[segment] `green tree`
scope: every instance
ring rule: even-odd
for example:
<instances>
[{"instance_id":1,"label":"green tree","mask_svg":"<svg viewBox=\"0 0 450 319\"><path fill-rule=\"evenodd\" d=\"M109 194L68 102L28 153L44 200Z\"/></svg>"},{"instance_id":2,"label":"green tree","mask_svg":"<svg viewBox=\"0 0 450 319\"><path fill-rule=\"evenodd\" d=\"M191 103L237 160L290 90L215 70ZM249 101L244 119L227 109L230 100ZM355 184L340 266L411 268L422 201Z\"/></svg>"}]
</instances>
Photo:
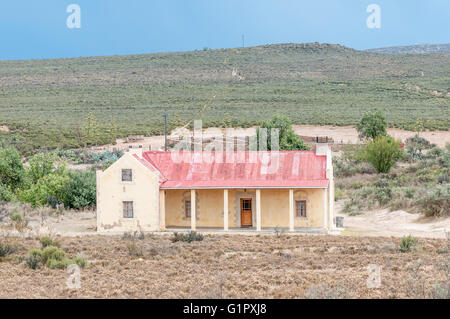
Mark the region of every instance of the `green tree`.
<instances>
[{"instance_id":1,"label":"green tree","mask_svg":"<svg viewBox=\"0 0 450 319\"><path fill-rule=\"evenodd\" d=\"M308 147L298 135L296 135L292 128L292 124L290 120L287 116L279 115L275 115L271 120L262 122L259 128L267 129L267 150L272 150L272 146L271 142L272 138L272 129L279 129L279 150L308 150ZM260 138L260 132L261 131L257 130L257 139L259 147L257 148L260 149L262 145L259 145Z\"/></svg>"},{"instance_id":2,"label":"green tree","mask_svg":"<svg viewBox=\"0 0 450 319\"><path fill-rule=\"evenodd\" d=\"M69 173L70 178L67 184L65 185L63 202L65 207L69 208L73 208L77 209L89 207L94 207L96 203L96 176L94 171L76 171L74 170Z\"/></svg>"},{"instance_id":3,"label":"green tree","mask_svg":"<svg viewBox=\"0 0 450 319\"><path fill-rule=\"evenodd\" d=\"M388 173L397 160L401 157L402 153L400 149L400 141L395 141L392 137L388 136L379 136L373 140L368 142L365 148L365 157L366 161L372 164L378 173Z\"/></svg>"},{"instance_id":4,"label":"green tree","mask_svg":"<svg viewBox=\"0 0 450 319\"><path fill-rule=\"evenodd\" d=\"M39 153L30 158L29 163L30 165L28 171L27 169L28 174L31 179L32 183L36 183L40 179L45 176L51 173L54 167L56 158L54 154L48 153Z\"/></svg>"},{"instance_id":5,"label":"green tree","mask_svg":"<svg viewBox=\"0 0 450 319\"><path fill-rule=\"evenodd\" d=\"M359 134L360 138L365 139L374 139L380 136L386 136L387 134L386 128L387 124L386 119L384 113L380 110L370 113L366 113L362 118L359 123L357 123L356 127Z\"/></svg>"},{"instance_id":6,"label":"green tree","mask_svg":"<svg viewBox=\"0 0 450 319\"><path fill-rule=\"evenodd\" d=\"M14 148L9 147L7 148L0 149L0 183L12 190L16 190L19 186L20 187L24 180L25 172L19 152Z\"/></svg>"},{"instance_id":7,"label":"green tree","mask_svg":"<svg viewBox=\"0 0 450 319\"><path fill-rule=\"evenodd\" d=\"M69 172L65 164L64 164L57 167L47 174L42 177L34 183L29 183L28 187L20 191L18 196L21 201L30 203L33 207L44 206L49 204L53 206L53 201L63 202L66 185L69 181Z\"/></svg>"}]
</instances>

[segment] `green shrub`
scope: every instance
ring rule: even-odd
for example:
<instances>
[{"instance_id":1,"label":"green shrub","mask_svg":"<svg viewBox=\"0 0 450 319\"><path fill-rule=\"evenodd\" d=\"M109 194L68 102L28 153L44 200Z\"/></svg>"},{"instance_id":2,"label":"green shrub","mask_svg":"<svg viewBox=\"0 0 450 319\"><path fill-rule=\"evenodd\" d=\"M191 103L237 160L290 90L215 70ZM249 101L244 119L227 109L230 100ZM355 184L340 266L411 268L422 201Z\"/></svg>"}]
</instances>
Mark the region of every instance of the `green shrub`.
<instances>
[{"instance_id":1,"label":"green shrub","mask_svg":"<svg viewBox=\"0 0 450 319\"><path fill-rule=\"evenodd\" d=\"M40 240L41 245L43 249L49 246L59 247L60 245L61 244L57 241L55 241L51 238L47 236L46 237L42 237Z\"/></svg>"},{"instance_id":2,"label":"green shrub","mask_svg":"<svg viewBox=\"0 0 450 319\"><path fill-rule=\"evenodd\" d=\"M71 263L74 264L78 265L81 268L85 268L90 266L90 263L83 258L78 256L72 259Z\"/></svg>"},{"instance_id":3,"label":"green shrub","mask_svg":"<svg viewBox=\"0 0 450 319\"><path fill-rule=\"evenodd\" d=\"M448 216L450 213L450 184L445 185L437 185L433 188L428 191L425 195L417 200L416 203L424 214L427 216Z\"/></svg>"},{"instance_id":4,"label":"green shrub","mask_svg":"<svg viewBox=\"0 0 450 319\"><path fill-rule=\"evenodd\" d=\"M71 208L80 209L90 207L95 207L96 201L96 175L94 171L80 171L70 171L69 175L69 179L65 186L64 191L64 195L63 200L65 208Z\"/></svg>"},{"instance_id":5,"label":"green shrub","mask_svg":"<svg viewBox=\"0 0 450 319\"><path fill-rule=\"evenodd\" d=\"M63 165L56 170L46 175L39 180L36 184L32 184L29 188L24 190L19 193L19 199L25 202L30 203L33 207L42 206L53 204L54 207L56 203L62 202L65 195L66 184L67 184L69 180L69 176L67 168Z\"/></svg>"},{"instance_id":6,"label":"green shrub","mask_svg":"<svg viewBox=\"0 0 450 319\"><path fill-rule=\"evenodd\" d=\"M17 245L13 245L6 243L1 243L0 241L0 257L4 257L16 253L18 249Z\"/></svg>"},{"instance_id":7,"label":"green shrub","mask_svg":"<svg viewBox=\"0 0 450 319\"><path fill-rule=\"evenodd\" d=\"M48 260L53 259L57 261L61 261L62 260L66 257L65 252L61 249L57 247L53 246L46 246L42 251L42 259L44 263L47 263Z\"/></svg>"},{"instance_id":8,"label":"green shrub","mask_svg":"<svg viewBox=\"0 0 450 319\"><path fill-rule=\"evenodd\" d=\"M13 191L7 186L0 183L0 202L9 202L14 201L16 197Z\"/></svg>"},{"instance_id":9,"label":"green shrub","mask_svg":"<svg viewBox=\"0 0 450 319\"><path fill-rule=\"evenodd\" d=\"M32 269L37 269L41 267L42 263L42 251L38 249L34 249L30 251L26 259L26 264Z\"/></svg>"},{"instance_id":10,"label":"green shrub","mask_svg":"<svg viewBox=\"0 0 450 319\"><path fill-rule=\"evenodd\" d=\"M378 173L388 173L397 160L401 157L400 145L400 141L395 141L392 137L386 136L381 136L383 137L378 137L368 143L365 148L365 159L370 163L371 163Z\"/></svg>"},{"instance_id":11,"label":"green shrub","mask_svg":"<svg viewBox=\"0 0 450 319\"><path fill-rule=\"evenodd\" d=\"M171 240L173 242L179 242L177 241L187 242L189 243L193 241L202 241L204 237L203 236L203 235L194 231L192 231L188 233L187 234L174 232L174 235Z\"/></svg>"},{"instance_id":12,"label":"green shrub","mask_svg":"<svg viewBox=\"0 0 450 319\"><path fill-rule=\"evenodd\" d=\"M65 269L70 264L70 260L66 258L63 258L59 260L51 258L52 259L48 259L46 263L46 267L50 269Z\"/></svg>"},{"instance_id":13,"label":"green shrub","mask_svg":"<svg viewBox=\"0 0 450 319\"><path fill-rule=\"evenodd\" d=\"M401 252L408 252L417 245L417 239L409 235L410 236L403 237L400 243L400 248L399 248Z\"/></svg>"},{"instance_id":14,"label":"green shrub","mask_svg":"<svg viewBox=\"0 0 450 319\"><path fill-rule=\"evenodd\" d=\"M50 153L38 153L29 159L29 168L27 169L27 173L31 179L33 184L38 182L42 178L47 175L51 173L54 168L55 163L56 159L55 155Z\"/></svg>"},{"instance_id":15,"label":"green shrub","mask_svg":"<svg viewBox=\"0 0 450 319\"><path fill-rule=\"evenodd\" d=\"M413 137L409 137L411 138L406 139L405 143L406 147L406 153L412 157L413 158L417 159L421 159L423 156L422 150L431 148L431 145L429 141L421 137L417 134Z\"/></svg>"},{"instance_id":16,"label":"green shrub","mask_svg":"<svg viewBox=\"0 0 450 319\"><path fill-rule=\"evenodd\" d=\"M24 181L25 173L21 157L18 151L14 148L0 148L0 184L4 185L12 190L14 190L21 186Z\"/></svg>"}]
</instances>

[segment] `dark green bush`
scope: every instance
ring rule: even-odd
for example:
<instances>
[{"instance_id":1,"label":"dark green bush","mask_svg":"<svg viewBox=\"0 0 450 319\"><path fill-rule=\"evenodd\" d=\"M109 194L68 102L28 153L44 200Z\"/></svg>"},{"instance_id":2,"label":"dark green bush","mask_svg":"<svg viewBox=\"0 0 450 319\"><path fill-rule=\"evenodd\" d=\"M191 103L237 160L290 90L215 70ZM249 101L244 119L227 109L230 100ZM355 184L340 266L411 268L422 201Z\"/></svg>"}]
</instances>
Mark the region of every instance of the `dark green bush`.
<instances>
[{"instance_id":1,"label":"dark green bush","mask_svg":"<svg viewBox=\"0 0 450 319\"><path fill-rule=\"evenodd\" d=\"M192 231L186 234L184 233L179 233L175 232L174 235L171 240L173 242L179 242L177 241L187 242L189 243L193 241L202 241L204 237L203 236L203 235L194 231Z\"/></svg>"},{"instance_id":2,"label":"dark green bush","mask_svg":"<svg viewBox=\"0 0 450 319\"><path fill-rule=\"evenodd\" d=\"M61 244L57 241L55 241L51 238L47 236L46 237L42 237L40 240L41 245L43 249L49 246L59 247L60 245Z\"/></svg>"},{"instance_id":3,"label":"dark green bush","mask_svg":"<svg viewBox=\"0 0 450 319\"><path fill-rule=\"evenodd\" d=\"M403 237L400 243L400 248L399 248L401 252L408 252L416 246L418 242L417 239L409 235L410 236Z\"/></svg>"},{"instance_id":4,"label":"dark green bush","mask_svg":"<svg viewBox=\"0 0 450 319\"><path fill-rule=\"evenodd\" d=\"M66 208L72 208L79 209L91 207L95 207L96 203L96 175L94 171L82 171L74 170L69 172L69 179L65 186L64 191L63 203Z\"/></svg>"},{"instance_id":5,"label":"dark green bush","mask_svg":"<svg viewBox=\"0 0 450 319\"><path fill-rule=\"evenodd\" d=\"M32 269L37 269L41 267L42 263L42 251L38 249L34 249L30 251L26 260L27 265Z\"/></svg>"},{"instance_id":6,"label":"dark green bush","mask_svg":"<svg viewBox=\"0 0 450 319\"><path fill-rule=\"evenodd\" d=\"M0 242L0 257L4 257L16 253L18 249L17 245L13 245L6 243L4 243Z\"/></svg>"},{"instance_id":7,"label":"dark green bush","mask_svg":"<svg viewBox=\"0 0 450 319\"><path fill-rule=\"evenodd\" d=\"M0 183L9 189L14 190L21 186L24 181L25 176L25 172L19 152L14 148L0 148Z\"/></svg>"}]
</instances>

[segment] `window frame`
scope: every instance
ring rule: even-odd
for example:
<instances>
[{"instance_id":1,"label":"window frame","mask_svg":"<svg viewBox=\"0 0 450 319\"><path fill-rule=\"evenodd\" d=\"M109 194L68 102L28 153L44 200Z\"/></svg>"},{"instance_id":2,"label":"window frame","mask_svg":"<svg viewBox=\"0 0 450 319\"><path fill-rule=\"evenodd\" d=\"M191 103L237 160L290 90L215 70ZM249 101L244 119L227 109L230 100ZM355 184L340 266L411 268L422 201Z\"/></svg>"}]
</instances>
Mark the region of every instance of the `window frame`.
<instances>
[{"instance_id":1,"label":"window frame","mask_svg":"<svg viewBox=\"0 0 450 319\"><path fill-rule=\"evenodd\" d=\"M297 200L295 200L295 216L299 218L307 218L308 214L307 213L307 200L301 199ZM302 202L304 206L304 216L298 214L299 210L298 209L298 203Z\"/></svg>"},{"instance_id":2,"label":"window frame","mask_svg":"<svg viewBox=\"0 0 450 319\"><path fill-rule=\"evenodd\" d=\"M128 182L133 182L133 170L129 168L122 168L121 171L121 182L130 183ZM124 180L124 175L125 177L124 173L125 171L129 171L130 173L130 178L132 179L128 180Z\"/></svg>"},{"instance_id":3,"label":"window frame","mask_svg":"<svg viewBox=\"0 0 450 319\"><path fill-rule=\"evenodd\" d=\"M123 207L123 218L130 219L134 218L134 202L132 201L122 201ZM126 206L130 204L131 204L131 216L126 216L127 208L130 208Z\"/></svg>"},{"instance_id":4,"label":"window frame","mask_svg":"<svg viewBox=\"0 0 450 319\"><path fill-rule=\"evenodd\" d=\"M184 205L185 203L184 207L185 213L185 218L191 218L191 212L192 210L191 201L190 199L186 199ZM188 206L189 207L189 211L188 208ZM189 202L189 206L188 205Z\"/></svg>"}]
</instances>

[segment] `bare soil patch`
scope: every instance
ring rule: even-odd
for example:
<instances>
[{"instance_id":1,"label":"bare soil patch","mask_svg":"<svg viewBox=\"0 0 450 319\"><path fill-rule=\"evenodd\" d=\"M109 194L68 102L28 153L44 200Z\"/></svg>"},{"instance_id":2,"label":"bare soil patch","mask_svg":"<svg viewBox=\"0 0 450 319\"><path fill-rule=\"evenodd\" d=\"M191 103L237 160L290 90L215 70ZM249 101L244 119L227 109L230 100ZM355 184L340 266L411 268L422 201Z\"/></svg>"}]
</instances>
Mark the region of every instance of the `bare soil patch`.
<instances>
[{"instance_id":1,"label":"bare soil patch","mask_svg":"<svg viewBox=\"0 0 450 319\"><path fill-rule=\"evenodd\" d=\"M10 130L8 126L4 125L0 125L0 131L5 132L10 132Z\"/></svg>"}]
</instances>

